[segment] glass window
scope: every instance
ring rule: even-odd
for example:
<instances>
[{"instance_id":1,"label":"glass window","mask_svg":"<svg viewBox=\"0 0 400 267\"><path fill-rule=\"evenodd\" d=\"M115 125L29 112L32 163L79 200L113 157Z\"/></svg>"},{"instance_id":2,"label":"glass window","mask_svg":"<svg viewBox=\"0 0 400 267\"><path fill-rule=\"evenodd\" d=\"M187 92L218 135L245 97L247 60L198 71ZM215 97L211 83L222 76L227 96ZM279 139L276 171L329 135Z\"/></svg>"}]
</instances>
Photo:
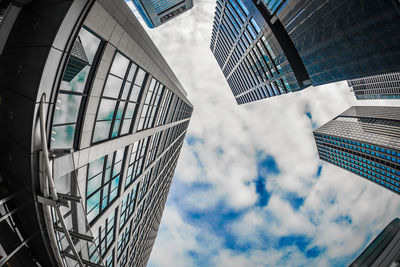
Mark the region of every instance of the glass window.
<instances>
[{"instance_id":1,"label":"glass window","mask_svg":"<svg viewBox=\"0 0 400 267\"><path fill-rule=\"evenodd\" d=\"M118 240L117 251L117 255L119 258L124 251L128 244L128 243L130 236L131 226L131 222L129 222L129 224L125 229L120 236Z\"/></svg>"},{"instance_id":2,"label":"glass window","mask_svg":"<svg viewBox=\"0 0 400 267\"><path fill-rule=\"evenodd\" d=\"M105 221L97 230L97 231L92 232L95 238L95 243L98 244L101 255L104 257L108 250L110 248L114 241L115 237L115 220L116 216L115 215L116 211L113 211Z\"/></svg>"},{"instance_id":3,"label":"glass window","mask_svg":"<svg viewBox=\"0 0 400 267\"><path fill-rule=\"evenodd\" d=\"M120 230L123 227L132 215L134 211L136 196L137 186L135 186L128 194L124 199L122 202L121 207L120 226Z\"/></svg>"},{"instance_id":4,"label":"glass window","mask_svg":"<svg viewBox=\"0 0 400 267\"><path fill-rule=\"evenodd\" d=\"M106 261L106 267L113 267L114 255L114 251L112 251L108 257Z\"/></svg>"},{"instance_id":5,"label":"glass window","mask_svg":"<svg viewBox=\"0 0 400 267\"><path fill-rule=\"evenodd\" d=\"M138 176L142 173L145 156L149 137L145 138L135 142L133 145L132 151L130 157L129 166L128 168L126 180L125 187L129 186Z\"/></svg>"},{"instance_id":6,"label":"glass window","mask_svg":"<svg viewBox=\"0 0 400 267\"><path fill-rule=\"evenodd\" d=\"M147 129L153 127L154 121L156 117L162 94L164 89L164 85L162 84L154 78L152 78L146 97L142 111L140 117L138 127L138 131L141 130Z\"/></svg>"},{"instance_id":7,"label":"glass window","mask_svg":"<svg viewBox=\"0 0 400 267\"><path fill-rule=\"evenodd\" d=\"M165 124L167 118L168 112L170 108L173 97L173 93L168 89L166 88L165 96L163 97L162 102L160 106L160 116L159 116L156 124L157 126Z\"/></svg>"},{"instance_id":8,"label":"glass window","mask_svg":"<svg viewBox=\"0 0 400 267\"><path fill-rule=\"evenodd\" d=\"M91 222L103 211L107 208L110 203L119 195L119 185L123 161L123 156L125 152L125 148L123 148L88 164L86 199L86 208L88 221Z\"/></svg>"},{"instance_id":9,"label":"glass window","mask_svg":"<svg viewBox=\"0 0 400 267\"><path fill-rule=\"evenodd\" d=\"M75 147L76 125L78 121L82 121L78 118L80 115L81 105L86 97L87 88L87 80L91 72L93 72L97 63L96 55L100 52L101 39L88 31L82 27L72 47L59 89L54 113L50 146L52 149L61 148L71 148Z\"/></svg>"},{"instance_id":10,"label":"glass window","mask_svg":"<svg viewBox=\"0 0 400 267\"><path fill-rule=\"evenodd\" d=\"M143 178L141 182L140 181L140 186L138 198L138 202L140 202L143 198L147 192L149 183L151 176L151 170L146 173L146 174Z\"/></svg>"},{"instance_id":11,"label":"glass window","mask_svg":"<svg viewBox=\"0 0 400 267\"><path fill-rule=\"evenodd\" d=\"M92 142L94 143L105 140L128 134L132 131L132 125L137 109L139 99L145 83L147 73L123 55L117 51L114 57L113 62L106 80L103 92L98 109Z\"/></svg>"},{"instance_id":12,"label":"glass window","mask_svg":"<svg viewBox=\"0 0 400 267\"><path fill-rule=\"evenodd\" d=\"M162 132L163 131L159 132L150 137L150 141L148 146L148 150L147 154L148 154L145 166L147 167L148 166L155 160L157 154L156 154L160 141L162 133Z\"/></svg>"}]
</instances>

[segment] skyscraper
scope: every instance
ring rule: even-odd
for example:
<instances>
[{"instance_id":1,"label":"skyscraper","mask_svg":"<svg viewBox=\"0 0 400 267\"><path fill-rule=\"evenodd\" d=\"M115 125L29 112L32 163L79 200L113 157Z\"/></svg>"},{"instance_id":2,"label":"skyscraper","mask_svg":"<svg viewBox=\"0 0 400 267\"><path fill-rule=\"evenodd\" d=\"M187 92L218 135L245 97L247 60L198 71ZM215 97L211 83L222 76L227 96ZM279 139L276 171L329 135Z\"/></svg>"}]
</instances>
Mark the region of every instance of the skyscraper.
<instances>
[{"instance_id":1,"label":"skyscraper","mask_svg":"<svg viewBox=\"0 0 400 267\"><path fill-rule=\"evenodd\" d=\"M123 0L98 2L93 0L52 2L37 0L22 7L9 34L0 58L0 128L0 158L0 267L7 263L13 266L33 266L37 263L44 266L145 266L151 251L193 108L182 86L135 16Z\"/></svg>"},{"instance_id":2,"label":"skyscraper","mask_svg":"<svg viewBox=\"0 0 400 267\"><path fill-rule=\"evenodd\" d=\"M356 79L348 80L348 84L352 89L355 95L358 100L377 99L400 99L400 72L393 72L395 73L390 73L364 77Z\"/></svg>"},{"instance_id":3,"label":"skyscraper","mask_svg":"<svg viewBox=\"0 0 400 267\"><path fill-rule=\"evenodd\" d=\"M317 147L320 159L345 169L381 186L397 194L400 194L400 131L400 107L387 107L353 106L332 120L317 129L313 132Z\"/></svg>"},{"instance_id":4,"label":"skyscraper","mask_svg":"<svg viewBox=\"0 0 400 267\"><path fill-rule=\"evenodd\" d=\"M193 7L193 0L132 0L139 13L149 28L154 28L166 22L187 11Z\"/></svg>"},{"instance_id":5,"label":"skyscraper","mask_svg":"<svg viewBox=\"0 0 400 267\"><path fill-rule=\"evenodd\" d=\"M296 0L265 1L247 0L217 0L211 44L211 49L227 80L238 103L241 104L285 93L301 90L311 85L315 86L338 81L397 71L400 67L400 51L397 37L400 33L400 7L398 1L378 1L342 0L338 1Z\"/></svg>"},{"instance_id":6,"label":"skyscraper","mask_svg":"<svg viewBox=\"0 0 400 267\"><path fill-rule=\"evenodd\" d=\"M311 84L308 75L298 54L283 28L276 29L269 27L268 23L250 1L236 0L222 0L217 2L210 47L229 84L238 104L242 104L260 99L303 89ZM284 37L275 34L277 30Z\"/></svg>"},{"instance_id":7,"label":"skyscraper","mask_svg":"<svg viewBox=\"0 0 400 267\"><path fill-rule=\"evenodd\" d=\"M400 228L400 219L396 218L382 230L379 234L367 247L348 267L374 266L399 266L400 262L400 234L399 236Z\"/></svg>"}]
</instances>

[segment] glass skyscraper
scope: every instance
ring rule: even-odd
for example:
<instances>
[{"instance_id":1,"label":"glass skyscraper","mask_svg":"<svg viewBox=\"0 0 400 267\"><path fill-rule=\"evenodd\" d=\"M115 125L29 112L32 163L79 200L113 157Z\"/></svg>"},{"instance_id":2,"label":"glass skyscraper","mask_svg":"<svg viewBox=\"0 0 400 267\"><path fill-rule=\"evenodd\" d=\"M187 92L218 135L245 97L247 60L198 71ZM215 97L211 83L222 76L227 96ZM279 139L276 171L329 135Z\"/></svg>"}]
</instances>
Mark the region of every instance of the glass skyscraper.
<instances>
[{"instance_id":1,"label":"glass skyscraper","mask_svg":"<svg viewBox=\"0 0 400 267\"><path fill-rule=\"evenodd\" d=\"M275 34L276 29L268 26L267 22L251 1L239 0L218 0L215 14L210 47L229 84L238 104L241 104L294 91L300 90L310 85L310 81L298 54L293 45L288 38L277 38ZM283 28L277 28L280 33L284 32ZM285 53L288 49L290 52Z\"/></svg>"},{"instance_id":2,"label":"glass skyscraper","mask_svg":"<svg viewBox=\"0 0 400 267\"><path fill-rule=\"evenodd\" d=\"M338 1L298 0L261 1L251 0L217 0L210 47L229 84L238 104L248 103L257 100L303 89L311 85L315 86L338 81L397 71L400 67L400 50L398 44L398 37L400 33L400 7L398 1L378 1L342 0Z\"/></svg>"},{"instance_id":3,"label":"glass skyscraper","mask_svg":"<svg viewBox=\"0 0 400 267\"><path fill-rule=\"evenodd\" d=\"M22 7L0 58L0 105L2 114L0 124L1 159L0 172L0 265L8 264L14 266L144 266L149 259L193 108L186 96L186 92L135 16L123 0L101 2L87 0L50 3L46 1L33 1L27 8ZM32 21L37 21L36 27L32 27Z\"/></svg>"},{"instance_id":4,"label":"glass skyscraper","mask_svg":"<svg viewBox=\"0 0 400 267\"><path fill-rule=\"evenodd\" d=\"M395 72L393 73L388 73L384 74L365 77L356 79L348 80L348 84L351 88L355 95L358 100L377 99L400 99L400 72Z\"/></svg>"},{"instance_id":5,"label":"glass skyscraper","mask_svg":"<svg viewBox=\"0 0 400 267\"><path fill-rule=\"evenodd\" d=\"M340 167L354 173L395 193L400 195L400 119L400 107L358 106L353 106L335 118L313 132L317 147L320 159Z\"/></svg>"},{"instance_id":6,"label":"glass skyscraper","mask_svg":"<svg viewBox=\"0 0 400 267\"><path fill-rule=\"evenodd\" d=\"M193 7L193 0L130 0L133 2L139 13L149 28L154 28L168 21L185 12Z\"/></svg>"}]
</instances>

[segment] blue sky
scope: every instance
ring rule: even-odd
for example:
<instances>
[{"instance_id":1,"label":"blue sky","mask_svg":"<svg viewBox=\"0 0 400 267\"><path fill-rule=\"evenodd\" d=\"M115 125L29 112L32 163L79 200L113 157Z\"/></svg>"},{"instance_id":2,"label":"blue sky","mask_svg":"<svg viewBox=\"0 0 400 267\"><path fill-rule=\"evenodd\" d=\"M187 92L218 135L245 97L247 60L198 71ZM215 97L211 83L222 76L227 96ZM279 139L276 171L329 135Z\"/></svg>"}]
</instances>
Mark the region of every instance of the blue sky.
<instances>
[{"instance_id":1,"label":"blue sky","mask_svg":"<svg viewBox=\"0 0 400 267\"><path fill-rule=\"evenodd\" d=\"M194 8L168 23L153 30L145 27L188 93L188 97L195 107L170 191L155 244L148 265L152 267L181 266L347 266L362 250L400 211L400 197L355 175L320 161L315 146L312 130L322 125L352 105L399 105L393 101L356 101L345 82L335 83L240 106L236 104L229 87L209 48L215 1L194 1Z\"/></svg>"}]
</instances>

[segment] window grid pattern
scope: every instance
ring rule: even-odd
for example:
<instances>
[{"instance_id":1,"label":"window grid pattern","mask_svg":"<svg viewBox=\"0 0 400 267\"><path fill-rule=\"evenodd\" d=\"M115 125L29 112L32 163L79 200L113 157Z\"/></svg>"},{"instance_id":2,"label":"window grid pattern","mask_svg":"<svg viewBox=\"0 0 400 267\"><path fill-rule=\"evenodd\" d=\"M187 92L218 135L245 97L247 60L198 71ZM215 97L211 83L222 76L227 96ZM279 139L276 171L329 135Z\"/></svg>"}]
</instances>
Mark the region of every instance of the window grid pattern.
<instances>
[{"instance_id":1,"label":"window grid pattern","mask_svg":"<svg viewBox=\"0 0 400 267\"><path fill-rule=\"evenodd\" d=\"M119 194L119 185L122 168L125 149L121 149L102 157L88 165L86 196L87 217L89 222L91 222L101 214L116 198Z\"/></svg>"},{"instance_id":2,"label":"window grid pattern","mask_svg":"<svg viewBox=\"0 0 400 267\"><path fill-rule=\"evenodd\" d=\"M107 258L106 263L106 267L113 267L114 265L114 249Z\"/></svg>"},{"instance_id":3,"label":"window grid pattern","mask_svg":"<svg viewBox=\"0 0 400 267\"><path fill-rule=\"evenodd\" d=\"M259 24L248 10L243 2L239 0L223 0L217 2L210 48L222 70L233 93L236 97L237 104L241 104L287 93L299 89L294 85L289 83L281 65L282 59L281 52L278 57L274 52L267 38L266 31ZM289 1L274 1L265 0L264 3L273 14L278 13ZM293 80L293 76L289 79Z\"/></svg>"},{"instance_id":4,"label":"window grid pattern","mask_svg":"<svg viewBox=\"0 0 400 267\"><path fill-rule=\"evenodd\" d=\"M322 159L361 176L386 188L400 195L400 187L399 183L400 179L400 165L394 164L388 160L384 154L374 151L388 151L400 154L400 153L392 151L372 145L324 134L314 133L321 160ZM393 157L391 153L390 159ZM368 146L369 149L365 148Z\"/></svg>"},{"instance_id":5,"label":"window grid pattern","mask_svg":"<svg viewBox=\"0 0 400 267\"><path fill-rule=\"evenodd\" d=\"M148 166L155 160L157 154L158 146L159 146L161 137L163 133L163 131L159 132L150 137L150 141L148 147L147 157L145 166L147 167Z\"/></svg>"},{"instance_id":6,"label":"window grid pattern","mask_svg":"<svg viewBox=\"0 0 400 267\"><path fill-rule=\"evenodd\" d=\"M95 239L95 243L99 243L99 249L102 256L104 257L113 243L115 238L115 222L116 218L115 213L117 212L113 212L106 220L103 225L101 225L95 233L96 238Z\"/></svg>"},{"instance_id":7,"label":"window grid pattern","mask_svg":"<svg viewBox=\"0 0 400 267\"><path fill-rule=\"evenodd\" d=\"M349 87L351 87L357 99L400 99L400 72L395 72L393 73L389 73L350 80L348 82Z\"/></svg>"},{"instance_id":8,"label":"window grid pattern","mask_svg":"<svg viewBox=\"0 0 400 267\"><path fill-rule=\"evenodd\" d=\"M140 188L138 198L139 203L143 198L147 192L148 187L151 176L152 169L146 173L146 174L143 178L139 186Z\"/></svg>"},{"instance_id":9,"label":"window grid pattern","mask_svg":"<svg viewBox=\"0 0 400 267\"><path fill-rule=\"evenodd\" d=\"M157 80L154 78L152 78L146 97L142 111L139 119L138 130L138 131L146 129L153 127L159 106L162 94L165 86Z\"/></svg>"},{"instance_id":10,"label":"window grid pattern","mask_svg":"<svg viewBox=\"0 0 400 267\"><path fill-rule=\"evenodd\" d=\"M125 225L132 215L133 214L136 201L136 197L137 187L136 185L131 191L124 199L122 202L121 206L120 225L120 229L122 229Z\"/></svg>"},{"instance_id":11,"label":"window grid pattern","mask_svg":"<svg viewBox=\"0 0 400 267\"><path fill-rule=\"evenodd\" d=\"M132 151L130 157L129 165L126 178L125 187L127 187L134 182L135 179L142 173L144 165L144 161L146 153L146 151L150 136L135 142L133 145Z\"/></svg>"},{"instance_id":12,"label":"window grid pattern","mask_svg":"<svg viewBox=\"0 0 400 267\"><path fill-rule=\"evenodd\" d=\"M127 246L128 245L131 231L131 220L128 225L120 236L118 240L117 249L117 257L119 258L124 251ZM125 262L126 264L126 261Z\"/></svg>"},{"instance_id":13,"label":"window grid pattern","mask_svg":"<svg viewBox=\"0 0 400 267\"><path fill-rule=\"evenodd\" d=\"M144 257L150 253L153 241L154 241L157 233L157 226L159 223L160 215L165 204L170 184L171 184L179 153L176 152L180 150L183 143L183 139L180 139L181 143L173 147L177 150L174 150L175 154L169 158L169 163L167 168L164 168L160 175L160 178L157 183L153 188L157 188L156 192L155 194L160 197L150 199L151 204L146 204L147 209L143 212L145 215L141 224L142 226L140 229L141 235L136 243L136 247L131 247L132 250L135 250L135 254L130 257L134 257L134 264L142 261ZM139 231L136 231L137 234Z\"/></svg>"},{"instance_id":14,"label":"window grid pattern","mask_svg":"<svg viewBox=\"0 0 400 267\"><path fill-rule=\"evenodd\" d=\"M52 124L51 139L50 146L52 149L61 148L72 148L76 146L76 139L75 137L78 133L77 123L83 108L81 105L86 102L89 80L96 67L98 60L96 56L101 52L101 40L96 36L91 33L84 28L81 28L72 48L63 76L58 93Z\"/></svg>"},{"instance_id":15,"label":"window grid pattern","mask_svg":"<svg viewBox=\"0 0 400 267\"><path fill-rule=\"evenodd\" d=\"M166 122L168 112L174 95L170 90L166 88L165 91L165 95L162 100L162 102L160 106L160 116L159 116L156 124L157 126L164 125Z\"/></svg>"},{"instance_id":16,"label":"window grid pattern","mask_svg":"<svg viewBox=\"0 0 400 267\"><path fill-rule=\"evenodd\" d=\"M119 52L117 51L115 55L105 83L103 91L98 108L92 142L95 143L102 141L107 140L128 134L132 132L133 125L141 95L148 76L146 72Z\"/></svg>"}]
</instances>

